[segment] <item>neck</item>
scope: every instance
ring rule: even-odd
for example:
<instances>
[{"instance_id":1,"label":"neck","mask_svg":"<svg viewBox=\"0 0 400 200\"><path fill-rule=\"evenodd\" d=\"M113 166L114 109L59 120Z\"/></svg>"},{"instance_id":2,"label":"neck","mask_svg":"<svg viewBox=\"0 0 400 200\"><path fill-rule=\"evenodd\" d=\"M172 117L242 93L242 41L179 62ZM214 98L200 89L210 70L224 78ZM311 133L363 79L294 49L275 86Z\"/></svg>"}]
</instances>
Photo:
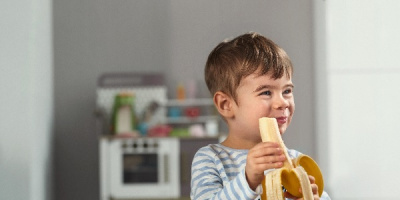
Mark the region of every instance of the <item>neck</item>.
<instances>
[{"instance_id":1,"label":"neck","mask_svg":"<svg viewBox=\"0 0 400 200\"><path fill-rule=\"evenodd\" d=\"M228 135L228 136L221 144L227 147L235 149L250 149L260 142L261 142L261 138L260 137L259 141L254 141L247 139L237 137L230 135Z\"/></svg>"}]
</instances>

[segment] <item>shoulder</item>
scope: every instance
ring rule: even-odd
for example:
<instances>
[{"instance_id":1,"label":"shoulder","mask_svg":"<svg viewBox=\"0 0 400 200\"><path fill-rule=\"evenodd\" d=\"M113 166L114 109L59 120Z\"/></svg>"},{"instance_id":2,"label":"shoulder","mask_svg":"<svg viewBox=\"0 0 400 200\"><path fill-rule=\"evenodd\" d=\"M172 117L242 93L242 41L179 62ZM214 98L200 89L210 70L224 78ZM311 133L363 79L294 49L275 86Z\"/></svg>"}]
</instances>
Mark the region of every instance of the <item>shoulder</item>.
<instances>
[{"instance_id":1,"label":"shoulder","mask_svg":"<svg viewBox=\"0 0 400 200\"><path fill-rule=\"evenodd\" d=\"M215 164L226 163L231 161L235 161L242 158L247 156L247 154L248 150L244 150L232 149L224 146L220 144L210 144L208 145L203 147L198 150L195 155L193 159L193 163L198 162L214 162Z\"/></svg>"},{"instance_id":2,"label":"shoulder","mask_svg":"<svg viewBox=\"0 0 400 200\"><path fill-rule=\"evenodd\" d=\"M217 144L210 144L208 145L203 147L199 149L196 153L194 157L194 160L199 159L211 159L213 160L221 154L224 150L224 149L221 145Z\"/></svg>"},{"instance_id":3,"label":"shoulder","mask_svg":"<svg viewBox=\"0 0 400 200\"><path fill-rule=\"evenodd\" d=\"M219 148L217 144L209 144L209 145L202 147L198 150L197 151L195 155L196 156L209 156L213 157L218 154L221 150L221 148Z\"/></svg>"},{"instance_id":4,"label":"shoulder","mask_svg":"<svg viewBox=\"0 0 400 200\"><path fill-rule=\"evenodd\" d=\"M193 162L197 162L207 160L214 160L214 159L218 152L214 147L213 149L213 145L208 145L203 147L202 147L198 150L197 151L194 156L193 161Z\"/></svg>"},{"instance_id":5,"label":"shoulder","mask_svg":"<svg viewBox=\"0 0 400 200\"><path fill-rule=\"evenodd\" d=\"M216 170L221 163L220 158L218 157L220 153L222 150L217 144L210 144L199 149L194 156L192 162L192 176L196 171L200 171L202 172L207 171L210 173L217 174Z\"/></svg>"}]
</instances>

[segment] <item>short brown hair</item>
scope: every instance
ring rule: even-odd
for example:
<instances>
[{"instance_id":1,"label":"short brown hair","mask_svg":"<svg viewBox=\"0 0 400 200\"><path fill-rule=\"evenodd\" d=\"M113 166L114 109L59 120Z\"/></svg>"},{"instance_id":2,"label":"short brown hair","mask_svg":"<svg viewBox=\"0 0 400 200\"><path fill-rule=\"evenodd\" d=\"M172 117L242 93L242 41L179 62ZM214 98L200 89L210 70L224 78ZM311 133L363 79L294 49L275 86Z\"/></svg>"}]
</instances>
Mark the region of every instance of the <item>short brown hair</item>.
<instances>
[{"instance_id":1,"label":"short brown hair","mask_svg":"<svg viewBox=\"0 0 400 200\"><path fill-rule=\"evenodd\" d=\"M254 73L259 70L258 75L261 76L271 72L272 78L277 79L285 75L290 78L293 73L293 69L291 61L286 52L271 40L255 32L250 32L239 36L231 40L220 42L211 52L208 57L205 68L205 81L212 96L218 91L221 91L230 96L236 101L236 90L242 79Z\"/></svg>"}]
</instances>

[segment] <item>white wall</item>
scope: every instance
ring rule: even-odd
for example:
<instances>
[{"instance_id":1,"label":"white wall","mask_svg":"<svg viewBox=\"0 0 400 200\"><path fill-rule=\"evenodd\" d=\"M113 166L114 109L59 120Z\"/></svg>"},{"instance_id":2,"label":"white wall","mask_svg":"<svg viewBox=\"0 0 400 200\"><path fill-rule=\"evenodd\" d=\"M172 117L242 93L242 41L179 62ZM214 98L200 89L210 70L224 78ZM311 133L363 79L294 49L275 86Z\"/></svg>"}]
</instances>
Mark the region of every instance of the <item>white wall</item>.
<instances>
[{"instance_id":1,"label":"white wall","mask_svg":"<svg viewBox=\"0 0 400 200\"><path fill-rule=\"evenodd\" d=\"M324 160L324 165L328 165L329 171L327 178L327 183L332 197L339 200L366 199L398 199L397 188L400 178L397 171L400 167L398 144L400 126L399 119L400 107L396 104L400 103L400 62L398 56L400 49L400 11L400 2L396 0L372 0L368 1L360 0L337 0L333 1L326 1L326 73L327 83L326 92L328 96L327 101L327 121L326 128L328 135L322 142L326 144L328 159Z\"/></svg>"},{"instance_id":2,"label":"white wall","mask_svg":"<svg viewBox=\"0 0 400 200\"><path fill-rule=\"evenodd\" d=\"M329 146L329 139L327 129L328 119L327 112L328 108L327 104L328 98L327 86L326 51L326 39L327 35L326 28L326 1L320 0L313 0L313 37L314 35L313 44L314 70L314 76L315 82L314 86L315 96L315 102L314 106L315 112L315 128L316 132L315 136L316 140L316 145L317 161L324 176L328 178L329 170L329 152L327 147ZM325 185L325 190L330 193L329 185Z\"/></svg>"},{"instance_id":3,"label":"white wall","mask_svg":"<svg viewBox=\"0 0 400 200\"><path fill-rule=\"evenodd\" d=\"M0 109L0 199L15 200L45 200L51 198L51 181L52 175L51 162L52 114L53 107L52 82L52 45L51 14L51 0L24 0L22 1L4 1L0 10L0 22L1 26L0 37L0 96L1 102Z\"/></svg>"}]
</instances>

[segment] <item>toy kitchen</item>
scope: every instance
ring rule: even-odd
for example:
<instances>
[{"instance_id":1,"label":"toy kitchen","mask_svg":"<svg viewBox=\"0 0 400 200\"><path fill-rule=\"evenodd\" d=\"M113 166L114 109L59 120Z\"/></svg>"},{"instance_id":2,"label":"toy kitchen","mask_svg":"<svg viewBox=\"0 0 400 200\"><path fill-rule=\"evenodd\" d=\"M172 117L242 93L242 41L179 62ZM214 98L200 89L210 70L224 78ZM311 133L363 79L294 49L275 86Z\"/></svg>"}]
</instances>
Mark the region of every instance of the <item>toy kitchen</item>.
<instances>
[{"instance_id":1,"label":"toy kitchen","mask_svg":"<svg viewBox=\"0 0 400 200\"><path fill-rule=\"evenodd\" d=\"M98 81L96 105L96 128L99 135L100 194L101 200L156 199L190 199L190 190L191 164L193 156L199 148L208 144L219 142L219 129L218 125L220 120L215 110L211 99L203 98L186 98L183 84L177 87L177 99L167 99L167 88L164 84L164 77L160 74L116 73L110 73L101 75Z\"/></svg>"}]
</instances>

